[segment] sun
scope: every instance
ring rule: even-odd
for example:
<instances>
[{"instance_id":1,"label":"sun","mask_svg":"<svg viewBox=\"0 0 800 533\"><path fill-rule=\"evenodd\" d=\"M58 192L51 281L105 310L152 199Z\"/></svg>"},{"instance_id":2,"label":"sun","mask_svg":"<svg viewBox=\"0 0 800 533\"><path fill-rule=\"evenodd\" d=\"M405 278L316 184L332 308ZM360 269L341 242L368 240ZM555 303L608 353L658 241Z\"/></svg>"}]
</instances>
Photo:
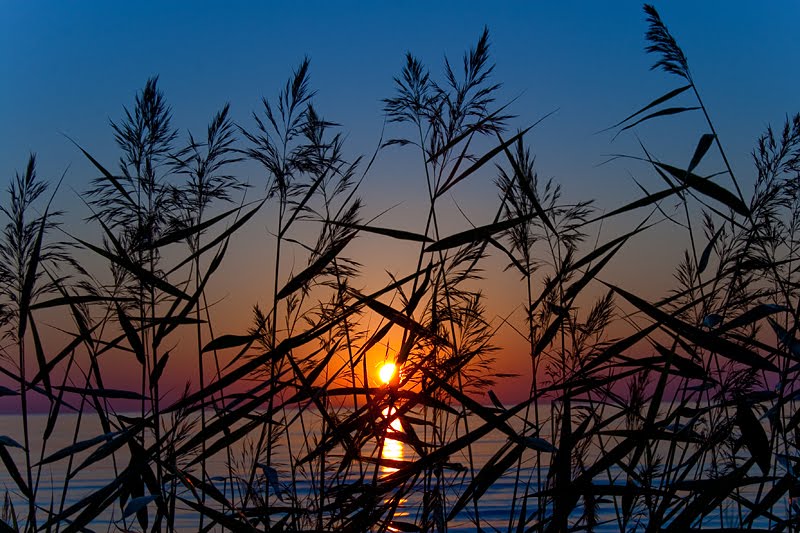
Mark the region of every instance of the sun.
<instances>
[{"instance_id":1,"label":"sun","mask_svg":"<svg viewBox=\"0 0 800 533\"><path fill-rule=\"evenodd\" d=\"M396 369L396 365L392 362L388 362L383 364L379 370L379 377L382 382L388 384L392 379L395 373Z\"/></svg>"}]
</instances>

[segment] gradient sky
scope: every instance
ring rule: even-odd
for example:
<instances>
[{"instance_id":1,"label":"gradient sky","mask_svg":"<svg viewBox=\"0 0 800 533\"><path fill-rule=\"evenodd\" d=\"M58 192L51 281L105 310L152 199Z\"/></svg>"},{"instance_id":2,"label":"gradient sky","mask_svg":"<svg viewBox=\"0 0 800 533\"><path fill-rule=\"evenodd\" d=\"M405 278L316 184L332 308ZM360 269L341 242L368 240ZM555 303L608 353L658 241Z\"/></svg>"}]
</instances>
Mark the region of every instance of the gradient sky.
<instances>
[{"instance_id":1,"label":"gradient sky","mask_svg":"<svg viewBox=\"0 0 800 533\"><path fill-rule=\"evenodd\" d=\"M456 61L476 41L484 26L489 27L496 80L503 82L500 100L515 99L513 127L524 127L552 111L558 111L528 135L541 175L562 182L567 199L593 199L606 211L639 195L629 176L647 174L630 160L597 166L614 153L640 154L635 135L597 133L680 83L672 76L648 70L654 59L643 52L646 25L639 2L387 2L225 2L111 2L11 1L0 4L0 168L4 177L24 168L29 152L37 152L40 174L54 180L68 168L65 184L81 192L95 173L63 134L72 137L110 167L119 158L107 122L119 119L147 78L157 73L179 129L201 132L215 111L230 101L234 118L246 128L252 125L250 114L262 96L273 97L305 54L310 57L316 105L326 119L342 124L351 155L372 154L383 126L382 98L390 96L406 50L416 54L437 77L445 55ZM749 155L756 138L769 123L777 125L800 108L798 59L800 2L790 0L765 2L666 2L655 5L685 52L698 85L745 191L753 181ZM400 203L382 221L386 225L422 232L419 217L425 207L424 183L417 153L397 148L382 152L363 189L369 216ZM214 295L224 299L221 309L239 309L221 316L218 329L237 334L249 325L249 310L256 301L268 302L260 265L270 264L269 248L247 244L265 233L270 221L261 218L233 248ZM667 284L684 243L669 245L669 232L658 230L613 265L608 278L625 277L629 290L659 292L658 283ZM685 165L704 127L697 116L663 120L636 130L640 139L663 160ZM454 198L475 223L489 222L497 203L487 210L487 198L496 198L489 174L459 190ZM58 199L74 229L86 213L77 195L66 190ZM396 265L388 257L362 261L380 274ZM525 371L527 361L502 355L502 370ZM499 294L515 291L516 279L502 277L492 282ZM259 190L261 180L255 167L245 167L246 179ZM497 315L511 312L516 304L503 301L491 308ZM603 238L615 235L615 228L603 228ZM654 281L653 270L663 273L663 282ZM641 178L655 189L653 176ZM454 215L453 229L464 224Z\"/></svg>"}]
</instances>

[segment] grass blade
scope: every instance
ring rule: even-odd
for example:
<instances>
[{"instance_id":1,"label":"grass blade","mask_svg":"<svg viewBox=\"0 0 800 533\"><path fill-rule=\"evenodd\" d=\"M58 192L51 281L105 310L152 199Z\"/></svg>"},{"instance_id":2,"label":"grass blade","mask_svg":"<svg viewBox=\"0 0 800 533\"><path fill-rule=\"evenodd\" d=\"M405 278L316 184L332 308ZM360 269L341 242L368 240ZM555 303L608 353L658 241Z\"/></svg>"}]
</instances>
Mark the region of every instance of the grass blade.
<instances>
[{"instance_id":1,"label":"grass blade","mask_svg":"<svg viewBox=\"0 0 800 533\"><path fill-rule=\"evenodd\" d=\"M249 347L259 337L255 335L243 335L225 334L214 339L204 346L201 353L206 353L212 351L221 350L234 347L244 346Z\"/></svg>"},{"instance_id":2,"label":"grass blade","mask_svg":"<svg viewBox=\"0 0 800 533\"><path fill-rule=\"evenodd\" d=\"M112 253L78 238L74 239L90 250L110 261L129 271L139 280L146 284L157 288L175 297L183 299L190 299L186 293L159 277L154 275L145 269L137 265L126 256Z\"/></svg>"},{"instance_id":3,"label":"grass blade","mask_svg":"<svg viewBox=\"0 0 800 533\"><path fill-rule=\"evenodd\" d=\"M535 215L527 215L474 228L445 237L430 245L424 250L427 252L433 252L440 251L459 246L478 243L489 239L495 234L510 229L535 217Z\"/></svg>"},{"instance_id":4,"label":"grass blade","mask_svg":"<svg viewBox=\"0 0 800 533\"><path fill-rule=\"evenodd\" d=\"M278 292L277 296L278 300L282 299L301 288L318 275L331 263L346 246L351 241L352 237L341 240L333 245L323 254L318 257L314 262L296 276L289 280L283 288Z\"/></svg>"},{"instance_id":5,"label":"grass blade","mask_svg":"<svg viewBox=\"0 0 800 533\"><path fill-rule=\"evenodd\" d=\"M744 402L739 402L737 406L735 418L741 432L741 437L756 463L759 467L764 475L769 475L771 463L771 454L769 440L763 427L749 406Z\"/></svg>"},{"instance_id":6,"label":"grass blade","mask_svg":"<svg viewBox=\"0 0 800 533\"><path fill-rule=\"evenodd\" d=\"M30 499L34 497L22 476L13 459L7 450L5 444L0 443L0 458L4 464L8 473L14 481L22 494Z\"/></svg>"},{"instance_id":7,"label":"grass blade","mask_svg":"<svg viewBox=\"0 0 800 533\"><path fill-rule=\"evenodd\" d=\"M692 172L700 162L712 145L716 135L710 134L705 134L701 136L688 168L686 171L688 173Z\"/></svg>"},{"instance_id":8,"label":"grass blade","mask_svg":"<svg viewBox=\"0 0 800 533\"><path fill-rule=\"evenodd\" d=\"M648 104L607 129L613 129L621 125L640 114L656 106L669 100L691 88L691 83L673 90L652 101Z\"/></svg>"},{"instance_id":9,"label":"grass blade","mask_svg":"<svg viewBox=\"0 0 800 533\"><path fill-rule=\"evenodd\" d=\"M30 314L30 320L31 332L34 343L34 349L39 370L39 372L43 377L42 382L45 390L48 396L52 398L52 388L49 374L43 370L47 367L47 362L40 336L32 314Z\"/></svg>"},{"instance_id":10,"label":"grass blade","mask_svg":"<svg viewBox=\"0 0 800 533\"><path fill-rule=\"evenodd\" d=\"M157 383L162 375L170 356L170 352L166 352L158 361L155 367L151 372L150 377L150 381L153 383Z\"/></svg>"},{"instance_id":11,"label":"grass blade","mask_svg":"<svg viewBox=\"0 0 800 533\"><path fill-rule=\"evenodd\" d=\"M112 432L74 443L51 454L41 460L37 465L42 465L54 462L73 455L90 448L102 442L108 441L118 435L118 432Z\"/></svg>"},{"instance_id":12,"label":"grass blade","mask_svg":"<svg viewBox=\"0 0 800 533\"><path fill-rule=\"evenodd\" d=\"M701 274L706 268L709 262L710 255L716 242L723 231L723 227L720 228L713 236L708 243L704 249L698 262L697 271L697 275Z\"/></svg>"},{"instance_id":13,"label":"grass blade","mask_svg":"<svg viewBox=\"0 0 800 533\"><path fill-rule=\"evenodd\" d=\"M97 388L85 388L63 385L53 385L55 389L84 396L90 396L94 398L122 399L131 400L147 400L147 397L135 392L121 389Z\"/></svg>"},{"instance_id":14,"label":"grass blade","mask_svg":"<svg viewBox=\"0 0 800 533\"><path fill-rule=\"evenodd\" d=\"M73 305L91 303L111 302L112 303L116 302L121 303L136 301L134 298L124 297L99 296L91 295L67 295L69 296L60 297L32 304L29 309L32 310L56 307L67 305Z\"/></svg>"},{"instance_id":15,"label":"grass blade","mask_svg":"<svg viewBox=\"0 0 800 533\"><path fill-rule=\"evenodd\" d=\"M267 200L263 199L250 211L237 220L228 228L222 233L195 252L183 260L177 265L166 273L171 274L187 264L189 264L209 250L215 247L222 242L227 240L256 214Z\"/></svg>"},{"instance_id":16,"label":"grass blade","mask_svg":"<svg viewBox=\"0 0 800 533\"><path fill-rule=\"evenodd\" d=\"M498 146L486 153L477 161L458 176L452 179L448 179L435 194L436 198L440 197L451 188L464 179L482 167L502 151L506 149L527 133L533 126L529 126Z\"/></svg>"},{"instance_id":17,"label":"grass blade","mask_svg":"<svg viewBox=\"0 0 800 533\"><path fill-rule=\"evenodd\" d=\"M778 368L771 362L745 347L711 334L706 333L670 315L632 294L612 285L605 284L619 294L630 303L651 317L657 322L665 325L677 333L681 334L691 341L711 351L748 366L761 370L777 372Z\"/></svg>"},{"instance_id":18,"label":"grass blade","mask_svg":"<svg viewBox=\"0 0 800 533\"><path fill-rule=\"evenodd\" d=\"M134 210L137 210L137 205L126 189L121 184L117 178L115 177L107 170L94 158L75 141L67 136L67 139L74 144L101 173L115 188L127 202L129 207Z\"/></svg>"},{"instance_id":19,"label":"grass blade","mask_svg":"<svg viewBox=\"0 0 800 533\"><path fill-rule=\"evenodd\" d=\"M737 213L745 217L750 217L750 209L735 195L709 179L698 176L690 172L685 171L667 164L652 160L652 164L666 171L674 177L702 194L711 198L725 205Z\"/></svg>"},{"instance_id":20,"label":"grass blade","mask_svg":"<svg viewBox=\"0 0 800 533\"><path fill-rule=\"evenodd\" d=\"M141 365L145 365L145 352L144 347L137 333L135 328L121 306L117 302L116 306L118 319L132 350L138 361Z\"/></svg>"},{"instance_id":21,"label":"grass blade","mask_svg":"<svg viewBox=\"0 0 800 533\"><path fill-rule=\"evenodd\" d=\"M123 513L123 517L127 517L137 513L141 510L146 508L147 505L152 502L160 496L154 495L150 495L137 497L129 500L124 509ZM147 527L146 525L143 525L143 529Z\"/></svg>"},{"instance_id":22,"label":"grass blade","mask_svg":"<svg viewBox=\"0 0 800 533\"><path fill-rule=\"evenodd\" d=\"M790 312L789 308L784 306L772 304L760 304L744 312L740 315L723 324L716 328L716 333L726 332L737 328L742 327L759 320L780 312Z\"/></svg>"},{"instance_id":23,"label":"grass blade","mask_svg":"<svg viewBox=\"0 0 800 533\"><path fill-rule=\"evenodd\" d=\"M325 223L329 223L338 226L344 227L358 231L362 231L390 237L400 240L405 240L417 242L433 242L433 239L425 235L407 231L388 228L357 224L332 220L326 220Z\"/></svg>"},{"instance_id":24,"label":"grass blade","mask_svg":"<svg viewBox=\"0 0 800 533\"><path fill-rule=\"evenodd\" d=\"M674 350L670 350L653 340L652 344L665 360L669 362L675 369L679 375L691 379L697 379L705 381L712 381L707 374L704 368L693 361L677 354Z\"/></svg>"},{"instance_id":25,"label":"grass blade","mask_svg":"<svg viewBox=\"0 0 800 533\"><path fill-rule=\"evenodd\" d=\"M238 206L223 213L193 226L176 230L165 235L159 239L153 242L149 245L146 243L136 250L156 249L186 239L203 231L209 228L233 214L238 213L244 208L255 203L254 201L244 205Z\"/></svg>"},{"instance_id":26,"label":"grass blade","mask_svg":"<svg viewBox=\"0 0 800 533\"><path fill-rule=\"evenodd\" d=\"M478 501L483 495L521 456L525 448L522 444L518 444L512 448L513 442L508 440L484 466L472 480L450 511L447 520L453 520L458 513L466 506L471 499Z\"/></svg>"},{"instance_id":27,"label":"grass blade","mask_svg":"<svg viewBox=\"0 0 800 533\"><path fill-rule=\"evenodd\" d=\"M436 340L448 345L447 341L437 336L427 328L412 318L377 300L368 296L359 295L361 302L374 311L378 313L391 322L400 326L412 332L417 335Z\"/></svg>"},{"instance_id":28,"label":"grass blade","mask_svg":"<svg viewBox=\"0 0 800 533\"><path fill-rule=\"evenodd\" d=\"M672 107L663 109L647 115L633 123L626 126L621 129L620 132L630 129L641 123L657 117L668 116L701 109L699 106L693 106L689 107Z\"/></svg>"},{"instance_id":29,"label":"grass blade","mask_svg":"<svg viewBox=\"0 0 800 533\"><path fill-rule=\"evenodd\" d=\"M463 140L477 131L485 124L492 120L499 117L501 112L505 110L508 106L508 103L497 110L483 118L475 123L464 129L464 131L452 138L452 139L433 154L428 157L427 162L429 163L437 159L442 155L451 149ZM552 112L536 122L537 124L549 116Z\"/></svg>"},{"instance_id":30,"label":"grass blade","mask_svg":"<svg viewBox=\"0 0 800 533\"><path fill-rule=\"evenodd\" d=\"M22 449L24 449L23 446L13 439L5 435L0 435L0 445Z\"/></svg>"},{"instance_id":31,"label":"grass blade","mask_svg":"<svg viewBox=\"0 0 800 533\"><path fill-rule=\"evenodd\" d=\"M528 180L523 177L524 173L518 162L513 156L506 146L504 150L506 156L513 168L518 181L526 196L533 206L536 213L546 226L554 235L558 233L541 205ZM498 132L497 138L502 142L502 139ZM522 142L520 137L519 142Z\"/></svg>"},{"instance_id":32,"label":"grass blade","mask_svg":"<svg viewBox=\"0 0 800 533\"><path fill-rule=\"evenodd\" d=\"M37 277L42 244L44 234L46 226L47 214L46 210L41 219L35 242L29 259L22 289L20 294L19 307L19 315L18 338L23 339L25 334L29 310L33 293L33 287Z\"/></svg>"}]
</instances>

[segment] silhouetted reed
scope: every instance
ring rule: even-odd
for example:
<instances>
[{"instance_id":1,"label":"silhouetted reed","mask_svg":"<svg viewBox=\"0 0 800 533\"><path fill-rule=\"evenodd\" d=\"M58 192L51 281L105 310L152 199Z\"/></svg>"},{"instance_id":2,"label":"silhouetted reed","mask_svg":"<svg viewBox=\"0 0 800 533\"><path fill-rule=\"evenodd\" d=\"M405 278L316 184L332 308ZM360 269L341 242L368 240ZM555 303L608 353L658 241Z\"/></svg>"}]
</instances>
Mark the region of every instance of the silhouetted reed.
<instances>
[{"instance_id":1,"label":"silhouetted reed","mask_svg":"<svg viewBox=\"0 0 800 533\"><path fill-rule=\"evenodd\" d=\"M458 65L445 60L440 79L409 53L384 108L391 137L369 161L345 156L344 135L315 105L308 58L302 61L273 99L264 98L249 125L233 123L227 103L211 120L205 136L179 135L156 77L149 80L112 130L121 154L116 172L77 145L98 174L85 197L101 243L58 225L32 158L8 188L0 250L0 282L3 373L10 381L0 394L20 396L20 426L2 429L0 456L10 480L0 515L0 531L87 531L105 521L109 530L443 531L454 525L522 531L747 529L796 530L800 417L797 413L798 233L800 229L800 114L759 136L753 154L756 180L749 200L744 196L682 51L655 9L646 5L648 47L658 68L682 83L611 127L619 135L651 121L700 112L705 121L694 152L677 165L661 161L654 147L624 157L662 187L606 211L587 201L568 201L556 180L540 180L526 135L535 125L511 132L509 104L498 103L500 84L494 81L488 30ZM271 249L270 289L254 285L252 324L237 331L218 332L207 293L232 241L254 220L267 220L263 243ZM394 229L368 217L359 190L376 157L388 149L411 150L421 167L413 187L427 191L427 218ZM519 312L501 319L525 344L532 375L527 399L505 406L495 392L510 376L495 370L501 343L498 320L488 315L483 280L487 256L498 256L524 285ZM687 249L675 266L675 286L655 302L605 277L607 265L635 239L661 224L685 233ZM446 234L443 229L454 190L494 173L498 199L489 221ZM387 249L400 240L419 247L410 269L388 273L386 284L370 287L350 243L365 235ZM176 397L164 392L162 379L176 367L179 352L184 363L196 360L199 382ZM45 309L62 309L71 326L63 347L41 334L36 317ZM136 361L139 385L121 389L105 385L114 356ZM501 480L510 482L508 512L502 519L482 515L482 503ZM78 494L71 481L102 464L112 473L103 485ZM30 430L31 395L43 396L50 404L41 440ZM255 162L261 173L248 202L238 165ZM71 444L53 451L52 432L70 427L62 413L75 412ZM639 220L603 242L588 239L602 227L620 228L621 214ZM53 467L63 468L49 501L39 488L42 477ZM103 259L108 272L86 270L72 257ZM375 360L391 360L397 369L378 383ZM722 172L703 174L711 154L720 157ZM490 440L500 443L485 460L475 450ZM88 437L82 429L91 418L101 431ZM121 401L136 403L137 413L121 412ZM176 521L188 512L194 521L188 526ZM388 453L399 441L403 454Z\"/></svg>"}]
</instances>

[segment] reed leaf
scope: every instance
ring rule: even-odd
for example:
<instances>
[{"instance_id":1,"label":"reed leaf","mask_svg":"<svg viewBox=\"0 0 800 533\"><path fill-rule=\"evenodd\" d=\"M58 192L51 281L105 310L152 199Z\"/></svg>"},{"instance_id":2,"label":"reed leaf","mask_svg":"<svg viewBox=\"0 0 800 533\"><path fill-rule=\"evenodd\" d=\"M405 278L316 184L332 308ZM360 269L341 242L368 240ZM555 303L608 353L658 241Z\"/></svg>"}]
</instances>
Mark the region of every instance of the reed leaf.
<instances>
[{"instance_id":1,"label":"reed leaf","mask_svg":"<svg viewBox=\"0 0 800 533\"><path fill-rule=\"evenodd\" d=\"M22 476L13 459L7 450L5 444L0 443L0 459L4 464L8 473L14 481L22 494L29 499L33 499L33 494Z\"/></svg>"},{"instance_id":2,"label":"reed leaf","mask_svg":"<svg viewBox=\"0 0 800 533\"><path fill-rule=\"evenodd\" d=\"M698 276L703 272L704 272L708 264L712 250L723 230L721 227L712 237L709 242L704 249L699 260L698 259L697 272Z\"/></svg>"},{"instance_id":3,"label":"reed leaf","mask_svg":"<svg viewBox=\"0 0 800 533\"><path fill-rule=\"evenodd\" d=\"M217 337L205 345L201 351L205 353L212 351L227 349L234 347L245 346L245 349L249 348L259 337L256 335L242 335L226 334Z\"/></svg>"},{"instance_id":4,"label":"reed leaf","mask_svg":"<svg viewBox=\"0 0 800 533\"><path fill-rule=\"evenodd\" d=\"M109 181L125 201L130 209L137 209L137 204L115 176L114 176L103 166L74 140L67 136L67 139L75 145L92 164L96 169L100 171L104 178Z\"/></svg>"},{"instance_id":5,"label":"reed leaf","mask_svg":"<svg viewBox=\"0 0 800 533\"><path fill-rule=\"evenodd\" d=\"M77 305L91 303L100 303L104 302L113 303L126 303L133 302L136 300L130 297L123 297L92 295L69 295L61 297L54 298L44 301L37 302L32 304L29 309L33 310L57 307L68 305Z\"/></svg>"},{"instance_id":6,"label":"reed leaf","mask_svg":"<svg viewBox=\"0 0 800 533\"><path fill-rule=\"evenodd\" d=\"M5 435L0 435L0 445L8 447L13 447L23 449L25 448L12 438Z\"/></svg>"},{"instance_id":7,"label":"reed leaf","mask_svg":"<svg viewBox=\"0 0 800 533\"><path fill-rule=\"evenodd\" d=\"M91 340L93 333L102 325L99 323L77 335L54 357L46 364L45 368L39 370L35 376L31 379L31 386L44 379L44 374L50 374L57 365L72 354L82 344Z\"/></svg>"},{"instance_id":8,"label":"reed leaf","mask_svg":"<svg viewBox=\"0 0 800 533\"><path fill-rule=\"evenodd\" d=\"M694 174L667 164L652 160L652 164L666 171L678 180L702 194L711 198L725 205L737 213L745 217L749 217L751 212L742 200L726 189L715 183L708 178L701 177Z\"/></svg>"},{"instance_id":9,"label":"reed leaf","mask_svg":"<svg viewBox=\"0 0 800 533\"><path fill-rule=\"evenodd\" d=\"M74 239L90 250L110 261L129 271L139 280L146 284L159 289L177 298L186 299L190 298L186 293L171 284L165 280L153 274L131 261L125 254L119 255L112 253L78 238Z\"/></svg>"},{"instance_id":10,"label":"reed leaf","mask_svg":"<svg viewBox=\"0 0 800 533\"><path fill-rule=\"evenodd\" d=\"M666 326L690 340L712 352L717 353L725 357L756 369L777 372L778 368L771 362L745 347L729 341L723 338L708 334L661 310L632 294L612 285L605 284L619 294L634 306L648 315L658 323Z\"/></svg>"},{"instance_id":11,"label":"reed leaf","mask_svg":"<svg viewBox=\"0 0 800 533\"><path fill-rule=\"evenodd\" d=\"M92 447L100 443L109 441L118 435L120 432L112 432L74 443L51 454L41 460L37 465L42 465L51 463L76 454Z\"/></svg>"},{"instance_id":12,"label":"reed leaf","mask_svg":"<svg viewBox=\"0 0 800 533\"><path fill-rule=\"evenodd\" d=\"M749 405L743 402L739 402L737 406L735 420L741 431L741 437L744 443L764 475L768 475L770 471L771 461L771 454L769 440L764 429L757 418L754 414Z\"/></svg>"},{"instance_id":13,"label":"reed leaf","mask_svg":"<svg viewBox=\"0 0 800 533\"><path fill-rule=\"evenodd\" d=\"M64 533L74 533L83 532L90 523L94 521L97 517L117 499L120 491L119 487L112 483L95 492L87 499L82 512L63 529Z\"/></svg>"},{"instance_id":14,"label":"reed leaf","mask_svg":"<svg viewBox=\"0 0 800 533\"><path fill-rule=\"evenodd\" d=\"M148 399L148 398L139 393L131 391L119 389L99 388L94 388L88 387L84 388L64 385L54 385L53 388L58 390L78 394L82 396L89 396L93 398L123 399L132 400L139 400Z\"/></svg>"},{"instance_id":15,"label":"reed leaf","mask_svg":"<svg viewBox=\"0 0 800 533\"><path fill-rule=\"evenodd\" d=\"M463 140L479 131L485 125L499 118L505 118L500 114L508 107L508 103L490 114L482 118L476 122L468 126L460 133L452 138L435 152L427 157L427 163L433 162L459 144ZM542 120L541 118L537 123Z\"/></svg>"},{"instance_id":16,"label":"reed leaf","mask_svg":"<svg viewBox=\"0 0 800 533\"><path fill-rule=\"evenodd\" d=\"M184 266L193 262L209 250L214 248L221 243L228 241L232 235L247 223L260 209L266 202L266 198L258 203L255 207L238 219L229 227L212 240L184 259L166 273L170 275Z\"/></svg>"},{"instance_id":17,"label":"reed leaf","mask_svg":"<svg viewBox=\"0 0 800 533\"><path fill-rule=\"evenodd\" d=\"M256 200L247 204L233 208L216 216L189 227L180 228L168 233L162 237L149 244L144 242L136 251L142 251L160 248L173 243L182 241L188 238L198 234L213 226L232 215L240 213L242 209L256 203Z\"/></svg>"},{"instance_id":18,"label":"reed leaf","mask_svg":"<svg viewBox=\"0 0 800 533\"><path fill-rule=\"evenodd\" d=\"M632 210L651 205L679 193L688 188L688 185L683 185L676 187L671 187L667 189L641 197L625 205L611 211L603 214L589 221L590 222L595 222L621 214Z\"/></svg>"},{"instance_id":19,"label":"reed leaf","mask_svg":"<svg viewBox=\"0 0 800 533\"><path fill-rule=\"evenodd\" d=\"M287 282L277 295L277 299L281 300L304 286L321 273L338 255L346 246L353 237L350 237L337 242L321 255L305 269Z\"/></svg>"},{"instance_id":20,"label":"reed leaf","mask_svg":"<svg viewBox=\"0 0 800 533\"><path fill-rule=\"evenodd\" d=\"M244 516L242 520L237 520L235 515L230 515L198 502L187 499L180 496L176 496L176 500L180 501L194 510L209 518L223 527L232 531L240 531L243 533L250 532L255 533L259 530L250 525Z\"/></svg>"},{"instance_id":21,"label":"reed leaf","mask_svg":"<svg viewBox=\"0 0 800 533\"><path fill-rule=\"evenodd\" d=\"M141 430L141 424L136 426L132 426L114 435L94 451L75 469L69 473L68 478L73 478L84 469L104 459L118 450L122 447L129 444ZM117 478L120 484L125 481L126 477L123 474L127 472L131 473L130 467Z\"/></svg>"},{"instance_id":22,"label":"reed leaf","mask_svg":"<svg viewBox=\"0 0 800 533\"><path fill-rule=\"evenodd\" d=\"M512 447L513 442L509 440L492 456L464 490L459 498L450 511L447 518L448 521L453 520L458 513L468 504L471 499L477 502L490 487L522 456L525 446L518 444Z\"/></svg>"},{"instance_id":23,"label":"reed leaf","mask_svg":"<svg viewBox=\"0 0 800 533\"><path fill-rule=\"evenodd\" d=\"M161 496L158 495L150 495L133 498L127 503L123 511L123 517L127 517L139 513L140 510L146 509L147 505ZM146 523L141 526L146 529L147 528Z\"/></svg>"},{"instance_id":24,"label":"reed leaf","mask_svg":"<svg viewBox=\"0 0 800 533\"><path fill-rule=\"evenodd\" d=\"M150 373L150 379L151 383L157 383L160 379L167 364L169 360L170 352L165 352L159 359L157 363Z\"/></svg>"},{"instance_id":25,"label":"reed leaf","mask_svg":"<svg viewBox=\"0 0 800 533\"><path fill-rule=\"evenodd\" d=\"M757 517L767 515L770 508L777 504L796 484L796 477L790 473L787 473L776 482L775 482L766 494L756 503L751 508L751 512L743 519L742 526L751 526Z\"/></svg>"},{"instance_id":26,"label":"reed leaf","mask_svg":"<svg viewBox=\"0 0 800 533\"><path fill-rule=\"evenodd\" d=\"M208 281L220 266L227 250L229 240L225 240L217 252L211 262L205 274L203 275L194 292L189 299L182 302L183 306L179 312L175 314L178 307L181 302L174 300L167 313L167 316L174 317L176 321L160 324L155 334L154 342L158 346L165 337L176 328L179 323L185 319L196 306L202 296Z\"/></svg>"},{"instance_id":27,"label":"reed leaf","mask_svg":"<svg viewBox=\"0 0 800 533\"><path fill-rule=\"evenodd\" d=\"M359 224L333 220L324 220L325 223L343 227L354 230L377 234L386 236L400 240L406 240L416 242L433 242L433 239L425 235L420 234L403 230Z\"/></svg>"},{"instance_id":28,"label":"reed leaf","mask_svg":"<svg viewBox=\"0 0 800 533\"><path fill-rule=\"evenodd\" d=\"M789 308L784 306L773 304L760 304L747 310L740 315L719 326L715 330L717 334L745 326L772 315L781 312L790 312Z\"/></svg>"},{"instance_id":29,"label":"reed leaf","mask_svg":"<svg viewBox=\"0 0 800 533\"><path fill-rule=\"evenodd\" d=\"M523 137L533 126L529 127L519 132L506 141L487 152L468 168L456 177L447 180L435 193L435 197L439 198L458 183L482 167L491 160L498 154L503 151Z\"/></svg>"},{"instance_id":30,"label":"reed leaf","mask_svg":"<svg viewBox=\"0 0 800 533\"><path fill-rule=\"evenodd\" d=\"M714 511L718 504L728 496L731 488L751 483L745 476L754 463L752 458L736 468L730 473L715 479L697 480L679 484L673 484L671 488L680 488L693 491L694 498L690 500L683 510L669 524L666 531L686 531L698 519Z\"/></svg>"},{"instance_id":31,"label":"reed leaf","mask_svg":"<svg viewBox=\"0 0 800 533\"><path fill-rule=\"evenodd\" d=\"M225 497L219 489L217 489L211 481L207 482L198 478L187 471L179 470L177 473L177 477L186 488L199 500L199 495L196 489L200 489L204 495L209 496L220 504L225 508L232 508L231 502Z\"/></svg>"},{"instance_id":32,"label":"reed leaf","mask_svg":"<svg viewBox=\"0 0 800 533\"><path fill-rule=\"evenodd\" d=\"M410 331L417 335L437 341L445 345L449 344L446 340L436 335L427 328L409 316L402 313L372 297L363 295L357 295L362 303L391 322L400 326L405 329Z\"/></svg>"},{"instance_id":33,"label":"reed leaf","mask_svg":"<svg viewBox=\"0 0 800 533\"><path fill-rule=\"evenodd\" d=\"M478 227L445 237L430 245L424 250L427 252L433 252L440 251L468 244L476 244L487 240L496 234L507 230L532 219L536 215L527 215Z\"/></svg>"},{"instance_id":34,"label":"reed leaf","mask_svg":"<svg viewBox=\"0 0 800 533\"><path fill-rule=\"evenodd\" d=\"M118 320L124 332L132 351L141 365L145 365L145 350L141 340L135 328L118 302L116 306Z\"/></svg>"},{"instance_id":35,"label":"reed leaf","mask_svg":"<svg viewBox=\"0 0 800 533\"><path fill-rule=\"evenodd\" d=\"M625 239L616 245L616 247L607 252L599 261L585 272L578 280L574 282L565 290L563 298L565 302L572 302L588 284L591 281L595 279L608 263L622 248L628 237L627 235Z\"/></svg>"},{"instance_id":36,"label":"reed leaf","mask_svg":"<svg viewBox=\"0 0 800 533\"><path fill-rule=\"evenodd\" d=\"M516 158L515 159L506 145L504 149L505 154L515 173L517 180L534 209L535 212L549 230L555 235L558 233L540 203L528 180L524 178L525 174ZM498 132L497 136L503 145L504 144L501 137ZM521 143L521 136L518 141Z\"/></svg>"},{"instance_id":37,"label":"reed leaf","mask_svg":"<svg viewBox=\"0 0 800 533\"><path fill-rule=\"evenodd\" d=\"M618 249L628 241L632 237L652 227L652 224L646 225L641 223L636 229L621 236L613 239L597 247L576 261L571 266L571 270L577 270L589 264L602 256L615 247ZM612 257L616 251L611 254Z\"/></svg>"},{"instance_id":38,"label":"reed leaf","mask_svg":"<svg viewBox=\"0 0 800 533\"><path fill-rule=\"evenodd\" d=\"M510 250L509 250L494 238L489 238L487 241L493 246L505 254L506 256L517 269L523 277L527 277L529 273L522 263L514 256Z\"/></svg>"},{"instance_id":39,"label":"reed leaf","mask_svg":"<svg viewBox=\"0 0 800 533\"><path fill-rule=\"evenodd\" d=\"M658 117L674 115L701 109L699 106L692 106L688 107L673 107L662 109L647 115L631 124L624 127L619 131L621 132L632 128L644 122Z\"/></svg>"},{"instance_id":40,"label":"reed leaf","mask_svg":"<svg viewBox=\"0 0 800 533\"><path fill-rule=\"evenodd\" d=\"M42 382L48 397L52 397L52 387L49 375L47 372L43 372L47 366L47 362L42 343L37 327L32 315L30 312L30 319L31 333L34 343L34 350L36 357L39 372L43 377Z\"/></svg>"},{"instance_id":41,"label":"reed leaf","mask_svg":"<svg viewBox=\"0 0 800 533\"><path fill-rule=\"evenodd\" d=\"M689 359L678 355L674 350L670 350L653 340L652 344L656 349L669 364L674 366L677 374L688 379L697 379L705 381L714 381L708 375L702 366Z\"/></svg>"},{"instance_id":42,"label":"reed leaf","mask_svg":"<svg viewBox=\"0 0 800 533\"><path fill-rule=\"evenodd\" d=\"M607 129L613 129L627 122L638 115L679 95L687 90L692 88L692 84L689 84L675 89L655 99L648 104Z\"/></svg>"},{"instance_id":43,"label":"reed leaf","mask_svg":"<svg viewBox=\"0 0 800 533\"><path fill-rule=\"evenodd\" d=\"M686 172L691 173L697 166L711 147L715 138L715 134L703 134L700 139L694 153Z\"/></svg>"}]
</instances>

